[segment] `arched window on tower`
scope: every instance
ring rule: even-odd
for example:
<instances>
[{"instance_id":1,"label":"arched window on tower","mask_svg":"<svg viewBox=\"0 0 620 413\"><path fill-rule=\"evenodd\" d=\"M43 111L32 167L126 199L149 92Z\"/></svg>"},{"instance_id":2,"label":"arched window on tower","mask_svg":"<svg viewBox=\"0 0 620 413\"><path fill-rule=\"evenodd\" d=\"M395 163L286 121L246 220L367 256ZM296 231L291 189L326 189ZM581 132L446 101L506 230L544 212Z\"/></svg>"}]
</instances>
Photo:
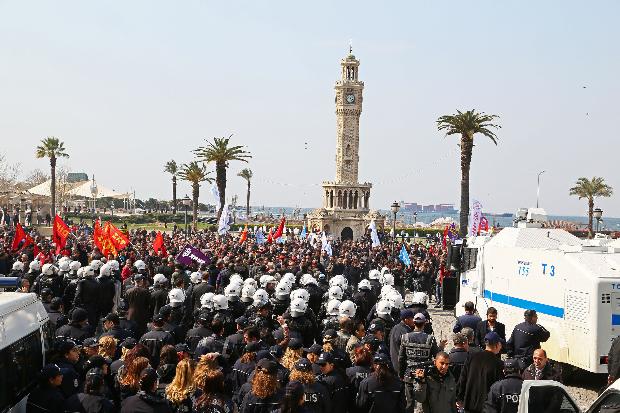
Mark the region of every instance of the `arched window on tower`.
<instances>
[{"instance_id":1,"label":"arched window on tower","mask_svg":"<svg viewBox=\"0 0 620 413\"><path fill-rule=\"evenodd\" d=\"M366 192L364 198L364 205L365 209L368 209L369 207L369 192Z\"/></svg>"},{"instance_id":2,"label":"arched window on tower","mask_svg":"<svg viewBox=\"0 0 620 413\"><path fill-rule=\"evenodd\" d=\"M329 207L332 208L333 208L334 201L334 197L333 190L330 190L329 199Z\"/></svg>"},{"instance_id":3,"label":"arched window on tower","mask_svg":"<svg viewBox=\"0 0 620 413\"><path fill-rule=\"evenodd\" d=\"M345 150L345 157L350 157L351 151L351 145L349 144L347 144Z\"/></svg>"},{"instance_id":4,"label":"arched window on tower","mask_svg":"<svg viewBox=\"0 0 620 413\"><path fill-rule=\"evenodd\" d=\"M354 209L358 209L358 191L355 191L354 198L354 203L353 201L354 207Z\"/></svg>"},{"instance_id":5,"label":"arched window on tower","mask_svg":"<svg viewBox=\"0 0 620 413\"><path fill-rule=\"evenodd\" d=\"M342 207L342 191L339 190L338 192L337 199L337 207L340 208Z\"/></svg>"},{"instance_id":6,"label":"arched window on tower","mask_svg":"<svg viewBox=\"0 0 620 413\"><path fill-rule=\"evenodd\" d=\"M353 207L353 195L352 191L349 191L349 195L348 200L349 209L352 209Z\"/></svg>"}]
</instances>

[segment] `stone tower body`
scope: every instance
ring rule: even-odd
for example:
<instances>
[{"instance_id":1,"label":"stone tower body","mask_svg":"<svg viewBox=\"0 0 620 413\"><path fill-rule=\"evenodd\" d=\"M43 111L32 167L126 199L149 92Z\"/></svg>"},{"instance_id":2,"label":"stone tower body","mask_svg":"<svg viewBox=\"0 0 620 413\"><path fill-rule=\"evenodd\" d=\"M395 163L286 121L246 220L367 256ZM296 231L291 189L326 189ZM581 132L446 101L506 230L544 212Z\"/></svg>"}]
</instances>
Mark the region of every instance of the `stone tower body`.
<instances>
[{"instance_id":1,"label":"stone tower body","mask_svg":"<svg viewBox=\"0 0 620 413\"><path fill-rule=\"evenodd\" d=\"M371 220L375 219L378 227L382 227L385 219L375 212L370 212L369 205L370 192L372 183L358 183L359 157L359 121L362 110L364 83L359 80L359 69L360 63L351 52L341 62L341 78L335 84L335 98L337 122L336 157L336 177L334 181L323 182L323 206L308 215L308 227L317 230L323 231L335 238L350 239L357 239L362 236Z\"/></svg>"}]
</instances>

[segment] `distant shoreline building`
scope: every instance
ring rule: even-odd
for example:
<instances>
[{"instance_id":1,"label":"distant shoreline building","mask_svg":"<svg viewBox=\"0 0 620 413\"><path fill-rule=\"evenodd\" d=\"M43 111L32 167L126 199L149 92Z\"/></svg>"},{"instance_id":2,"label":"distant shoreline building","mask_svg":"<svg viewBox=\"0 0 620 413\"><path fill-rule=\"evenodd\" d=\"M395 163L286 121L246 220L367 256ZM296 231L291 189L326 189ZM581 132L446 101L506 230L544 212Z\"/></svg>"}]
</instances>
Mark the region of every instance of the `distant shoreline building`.
<instances>
[{"instance_id":1,"label":"distant shoreline building","mask_svg":"<svg viewBox=\"0 0 620 413\"><path fill-rule=\"evenodd\" d=\"M363 183L358 183L359 145L359 120L362 109L364 83L358 80L359 62L352 53L351 48L348 55L341 62L341 79L335 83L336 99L337 131L336 162L336 180L323 182L323 197L322 208L317 209L308 214L308 228L315 231L321 231L343 240L359 239L365 232L371 221L375 220L378 229L384 226L385 218L377 212L370 210L370 191L373 185L367 182Z\"/></svg>"},{"instance_id":2,"label":"distant shoreline building","mask_svg":"<svg viewBox=\"0 0 620 413\"><path fill-rule=\"evenodd\" d=\"M408 212L413 213L413 212L430 213L454 213L459 212L454 208L454 204L444 204L446 203L439 204L421 205L423 204L413 203L401 201L401 205L404 212Z\"/></svg>"}]
</instances>

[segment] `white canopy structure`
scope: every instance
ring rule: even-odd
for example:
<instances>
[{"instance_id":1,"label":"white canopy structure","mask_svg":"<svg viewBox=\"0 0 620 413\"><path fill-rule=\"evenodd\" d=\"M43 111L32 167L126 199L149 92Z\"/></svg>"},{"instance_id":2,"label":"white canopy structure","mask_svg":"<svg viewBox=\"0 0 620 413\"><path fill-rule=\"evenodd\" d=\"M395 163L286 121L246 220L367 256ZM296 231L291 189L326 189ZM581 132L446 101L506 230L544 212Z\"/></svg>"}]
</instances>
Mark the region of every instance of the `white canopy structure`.
<instances>
[{"instance_id":1,"label":"white canopy structure","mask_svg":"<svg viewBox=\"0 0 620 413\"><path fill-rule=\"evenodd\" d=\"M51 195L51 180L46 180L46 181L27 190L27 192L33 195L45 196L50 197Z\"/></svg>"},{"instance_id":2,"label":"white canopy structure","mask_svg":"<svg viewBox=\"0 0 620 413\"><path fill-rule=\"evenodd\" d=\"M121 193L112 189L103 186L97 183L96 189L97 187L96 198L108 198L122 199L131 197L131 195L127 193ZM92 198L93 194L92 195L91 189L92 181L84 181L79 183L76 187L67 192L69 194L75 196L88 198Z\"/></svg>"}]
</instances>

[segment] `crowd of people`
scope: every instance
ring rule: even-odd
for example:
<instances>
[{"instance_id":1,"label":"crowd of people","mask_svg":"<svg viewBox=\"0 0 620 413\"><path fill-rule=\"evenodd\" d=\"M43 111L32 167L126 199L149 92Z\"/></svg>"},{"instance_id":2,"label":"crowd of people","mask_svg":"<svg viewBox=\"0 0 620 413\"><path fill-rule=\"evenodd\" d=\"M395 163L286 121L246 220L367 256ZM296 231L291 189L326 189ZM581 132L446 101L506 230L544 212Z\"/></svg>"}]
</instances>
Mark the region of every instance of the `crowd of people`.
<instances>
[{"instance_id":1,"label":"crowd of people","mask_svg":"<svg viewBox=\"0 0 620 413\"><path fill-rule=\"evenodd\" d=\"M164 235L165 249L152 249L156 234L142 230L129 231L130 246L115 254L103 255L93 242L91 230L76 227L65 247L58 252L50 239L31 233L39 254L34 256L33 244L17 252L10 249L13 232L8 228L1 234L0 273L19 278L18 292L38 294L47 310L55 341L48 363L40 373L40 385L31 392L27 406L28 412L279 412L354 413L387 411L400 412L516 412L522 379L560 379L559 374L539 345L549 338L549 332L537 323L537 313L530 309L508 338L495 310L490 307L483 321L471 303L465 303L465 313L456 321L448 353L448 340L436 340L428 307L433 295L438 306L437 285L452 274L445 268L446 249L434 241L405 244L412 265L405 266L388 243L373 248L369 236L357 241L332 242L330 251L294 236L283 242L257 244L253 238L241 243L237 238L204 231L187 236L179 231ZM181 266L174 258L189 243L209 257L207 262Z\"/></svg>"}]
</instances>

